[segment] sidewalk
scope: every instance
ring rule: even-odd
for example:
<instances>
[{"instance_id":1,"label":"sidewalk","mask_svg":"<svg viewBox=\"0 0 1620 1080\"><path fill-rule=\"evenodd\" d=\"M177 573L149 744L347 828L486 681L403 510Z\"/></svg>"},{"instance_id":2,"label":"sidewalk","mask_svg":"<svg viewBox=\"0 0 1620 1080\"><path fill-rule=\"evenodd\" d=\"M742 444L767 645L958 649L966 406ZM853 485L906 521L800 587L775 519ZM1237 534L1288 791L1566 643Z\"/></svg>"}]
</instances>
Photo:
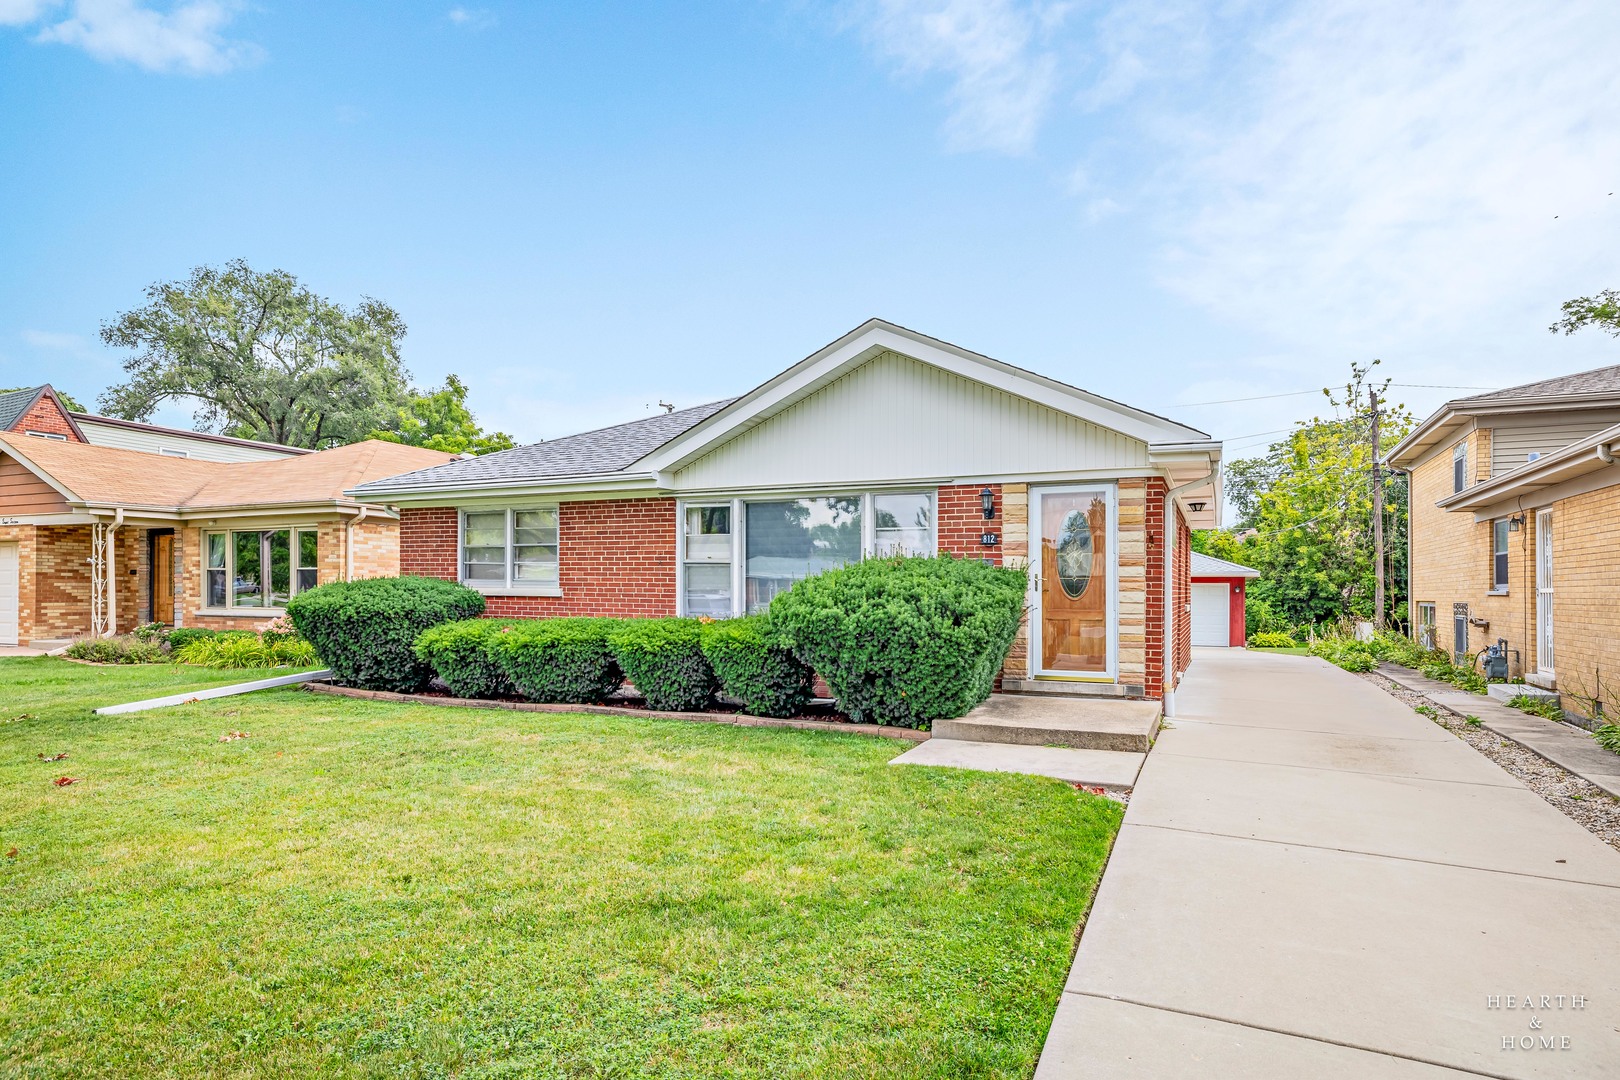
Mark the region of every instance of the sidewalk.
<instances>
[{"instance_id":1,"label":"sidewalk","mask_svg":"<svg viewBox=\"0 0 1620 1080\"><path fill-rule=\"evenodd\" d=\"M1037 1079L1116 1077L1607 1077L1620 1059L1620 856L1465 744L1368 683L1312 658L1200 649L1171 721L1144 766L1036 1074ZM1527 994L1549 998L1546 1009L1506 1008Z\"/></svg>"}]
</instances>

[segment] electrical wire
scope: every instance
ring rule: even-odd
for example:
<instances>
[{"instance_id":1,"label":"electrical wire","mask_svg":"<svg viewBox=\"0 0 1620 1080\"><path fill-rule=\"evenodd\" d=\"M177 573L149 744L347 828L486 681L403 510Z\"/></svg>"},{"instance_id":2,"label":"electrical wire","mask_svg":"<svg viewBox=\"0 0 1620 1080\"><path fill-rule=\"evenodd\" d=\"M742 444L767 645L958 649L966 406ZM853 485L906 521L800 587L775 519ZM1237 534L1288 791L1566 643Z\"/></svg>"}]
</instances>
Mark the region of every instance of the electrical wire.
<instances>
[{"instance_id":1,"label":"electrical wire","mask_svg":"<svg viewBox=\"0 0 1620 1080\"><path fill-rule=\"evenodd\" d=\"M1328 388L1315 388L1308 390L1193 403L1176 403L1173 408L1186 408L1207 406L1319 394L1324 393ZM1470 386L1447 384L1405 384L1392 382L1387 385L1404 388L1428 388L1463 389L1489 391L1499 389L1495 387Z\"/></svg>"}]
</instances>

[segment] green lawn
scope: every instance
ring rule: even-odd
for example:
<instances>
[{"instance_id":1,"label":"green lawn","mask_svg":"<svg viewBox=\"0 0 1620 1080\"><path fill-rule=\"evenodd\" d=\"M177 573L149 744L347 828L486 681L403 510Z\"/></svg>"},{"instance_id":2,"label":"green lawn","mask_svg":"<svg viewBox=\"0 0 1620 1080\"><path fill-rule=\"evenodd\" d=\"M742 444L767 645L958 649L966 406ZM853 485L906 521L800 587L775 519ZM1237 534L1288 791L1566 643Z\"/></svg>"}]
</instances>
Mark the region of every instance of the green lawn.
<instances>
[{"instance_id":1,"label":"green lawn","mask_svg":"<svg viewBox=\"0 0 1620 1080\"><path fill-rule=\"evenodd\" d=\"M853 736L599 716L571 716L378 704L287 690L103 719L88 707L241 676L170 669L97 669L47 660L0 660L0 1075L563 1077L1029 1077L1054 1010L1076 935L1122 814L1118 805L1051 780L886 765L907 744ZM50 782L63 773L84 781L61 789Z\"/></svg>"}]
</instances>

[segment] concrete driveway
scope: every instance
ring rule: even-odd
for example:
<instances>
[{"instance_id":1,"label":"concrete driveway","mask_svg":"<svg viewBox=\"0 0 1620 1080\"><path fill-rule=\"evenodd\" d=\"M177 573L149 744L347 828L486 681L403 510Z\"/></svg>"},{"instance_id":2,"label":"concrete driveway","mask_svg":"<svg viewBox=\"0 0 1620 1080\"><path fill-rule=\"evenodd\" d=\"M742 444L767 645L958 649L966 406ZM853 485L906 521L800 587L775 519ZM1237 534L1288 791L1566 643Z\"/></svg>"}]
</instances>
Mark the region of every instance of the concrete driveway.
<instances>
[{"instance_id":1,"label":"concrete driveway","mask_svg":"<svg viewBox=\"0 0 1620 1080\"><path fill-rule=\"evenodd\" d=\"M1143 768L1038 1068L1036 1079L1133 1077L1612 1077L1620 1074L1620 856L1468 746L1369 683L1313 658L1200 649L1166 728Z\"/></svg>"}]
</instances>

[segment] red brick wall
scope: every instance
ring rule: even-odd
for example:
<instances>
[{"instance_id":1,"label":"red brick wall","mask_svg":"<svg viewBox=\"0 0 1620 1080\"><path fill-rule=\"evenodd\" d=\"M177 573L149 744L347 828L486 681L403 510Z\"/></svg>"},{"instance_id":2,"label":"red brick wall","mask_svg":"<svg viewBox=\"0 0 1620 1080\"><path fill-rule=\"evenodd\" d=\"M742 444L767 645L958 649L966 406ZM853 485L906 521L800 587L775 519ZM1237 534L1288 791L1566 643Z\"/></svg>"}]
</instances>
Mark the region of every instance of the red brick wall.
<instances>
[{"instance_id":1,"label":"red brick wall","mask_svg":"<svg viewBox=\"0 0 1620 1080\"><path fill-rule=\"evenodd\" d=\"M1001 565L1005 534L1001 484L986 485L959 485L940 487L938 493L937 544L939 553L979 559L989 558L994 565ZM981 493L985 486L991 487L996 517L987 521L983 516ZM986 531L995 532L1003 542L989 548L982 544L981 536Z\"/></svg>"},{"instance_id":2,"label":"red brick wall","mask_svg":"<svg viewBox=\"0 0 1620 1080\"><path fill-rule=\"evenodd\" d=\"M1143 690L1144 696L1150 699L1162 699L1170 672L1166 672L1165 627L1165 565L1168 537L1164 525L1166 483L1162 479L1152 478L1146 482L1144 528L1147 538L1145 565L1146 604L1144 617L1145 667Z\"/></svg>"},{"instance_id":3,"label":"red brick wall","mask_svg":"<svg viewBox=\"0 0 1620 1080\"><path fill-rule=\"evenodd\" d=\"M34 403L18 420L10 430L20 433L34 431L64 435L68 440L76 442L82 441L67 418L61 411L52 397L47 394Z\"/></svg>"},{"instance_id":4,"label":"red brick wall","mask_svg":"<svg viewBox=\"0 0 1620 1080\"><path fill-rule=\"evenodd\" d=\"M676 503L672 498L563 502L559 508L559 553L560 597L490 596L487 609L490 615L527 616L590 615L632 617L676 614ZM458 576L457 511L453 508L401 509L400 572L455 580Z\"/></svg>"}]
</instances>

